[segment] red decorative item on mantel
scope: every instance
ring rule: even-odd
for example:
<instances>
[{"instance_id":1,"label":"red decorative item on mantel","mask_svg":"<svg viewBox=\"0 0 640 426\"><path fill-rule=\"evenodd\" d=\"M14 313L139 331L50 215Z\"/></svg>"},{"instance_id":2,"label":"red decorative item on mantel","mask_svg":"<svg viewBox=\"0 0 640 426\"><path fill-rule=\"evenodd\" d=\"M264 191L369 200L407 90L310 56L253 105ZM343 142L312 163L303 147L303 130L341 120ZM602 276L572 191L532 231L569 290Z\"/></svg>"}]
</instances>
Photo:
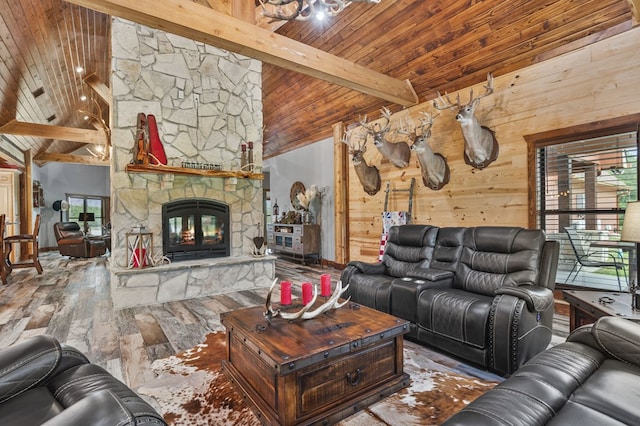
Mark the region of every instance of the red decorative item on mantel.
<instances>
[{"instance_id":1,"label":"red decorative item on mantel","mask_svg":"<svg viewBox=\"0 0 640 426\"><path fill-rule=\"evenodd\" d=\"M147 118L149 137L149 152L150 160L149 160L151 164L158 164L167 165L168 162L164 148L160 139L156 120L154 115L149 114Z\"/></svg>"}]
</instances>

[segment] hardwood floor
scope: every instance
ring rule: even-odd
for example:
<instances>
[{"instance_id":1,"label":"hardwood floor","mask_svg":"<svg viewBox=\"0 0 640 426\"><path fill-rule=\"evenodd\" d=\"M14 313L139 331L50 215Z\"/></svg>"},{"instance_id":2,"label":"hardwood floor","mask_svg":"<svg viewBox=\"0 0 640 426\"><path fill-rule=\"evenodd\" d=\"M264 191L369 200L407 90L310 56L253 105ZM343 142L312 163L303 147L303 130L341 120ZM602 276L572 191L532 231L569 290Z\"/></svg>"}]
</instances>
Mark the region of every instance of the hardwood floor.
<instances>
[{"instance_id":1,"label":"hardwood floor","mask_svg":"<svg viewBox=\"0 0 640 426\"><path fill-rule=\"evenodd\" d=\"M114 310L111 302L108 258L70 259L54 251L39 256L45 272L37 276L35 269L19 269L10 274L7 286L0 286L0 348L37 334L49 334L85 353L90 360L100 365L135 389L153 378L150 365L153 361L188 349L205 340L205 336L212 331L223 330L219 320L220 313L247 306L263 304L268 289L248 290L156 305ZM339 278L340 270L316 265L301 265L280 260L275 263L278 278L293 281L293 297L300 297L299 282L308 281L319 283L319 274L330 273L334 282ZM554 343L563 341L568 333L568 318L558 315L554 324Z\"/></svg>"}]
</instances>

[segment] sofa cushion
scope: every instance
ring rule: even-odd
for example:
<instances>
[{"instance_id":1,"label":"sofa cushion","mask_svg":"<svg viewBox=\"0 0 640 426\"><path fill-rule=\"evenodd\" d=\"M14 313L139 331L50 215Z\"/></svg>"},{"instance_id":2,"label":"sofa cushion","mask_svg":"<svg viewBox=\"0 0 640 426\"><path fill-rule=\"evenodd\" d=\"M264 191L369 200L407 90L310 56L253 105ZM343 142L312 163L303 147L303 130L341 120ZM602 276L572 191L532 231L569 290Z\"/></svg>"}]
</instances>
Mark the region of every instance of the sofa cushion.
<instances>
[{"instance_id":1,"label":"sofa cushion","mask_svg":"<svg viewBox=\"0 0 640 426\"><path fill-rule=\"evenodd\" d=\"M431 288L423 290L418 298L417 321L422 327L434 333L445 336L450 339L465 343L478 348L485 348L486 329L492 302L492 297L471 293L456 289L437 289Z\"/></svg>"},{"instance_id":2,"label":"sofa cushion","mask_svg":"<svg viewBox=\"0 0 640 426\"><path fill-rule=\"evenodd\" d=\"M128 410L137 417L143 417L146 415L153 417L157 416L145 402L132 390L127 386L116 379L100 366L93 364L83 364L75 367L63 372L51 380L47 385L56 399L66 408L71 406L82 400L92 393L102 390L106 390L110 392L120 400L124 402Z\"/></svg>"},{"instance_id":3,"label":"sofa cushion","mask_svg":"<svg viewBox=\"0 0 640 426\"><path fill-rule=\"evenodd\" d=\"M466 229L460 261L457 268L454 286L471 292L493 296L496 289L502 286L529 285L537 285L540 258L545 241L545 233L540 230L529 230L512 227L476 227Z\"/></svg>"},{"instance_id":4,"label":"sofa cushion","mask_svg":"<svg viewBox=\"0 0 640 426\"><path fill-rule=\"evenodd\" d=\"M438 232L438 228L427 225L405 225L390 228L388 239L385 245L385 252L383 256L382 262L386 267L386 275L398 278L405 276L412 270L418 268L425 268L429 267L433 254L436 239Z\"/></svg>"},{"instance_id":5,"label":"sofa cushion","mask_svg":"<svg viewBox=\"0 0 640 426\"><path fill-rule=\"evenodd\" d=\"M56 416L64 409L55 399L46 387L36 387L20 394L0 404L0 423L4 425L39 425Z\"/></svg>"},{"instance_id":6,"label":"sofa cushion","mask_svg":"<svg viewBox=\"0 0 640 426\"><path fill-rule=\"evenodd\" d=\"M387 275L376 275L354 274L351 278L349 284L349 295L353 301L386 313L390 312L391 283L394 278Z\"/></svg>"}]
</instances>

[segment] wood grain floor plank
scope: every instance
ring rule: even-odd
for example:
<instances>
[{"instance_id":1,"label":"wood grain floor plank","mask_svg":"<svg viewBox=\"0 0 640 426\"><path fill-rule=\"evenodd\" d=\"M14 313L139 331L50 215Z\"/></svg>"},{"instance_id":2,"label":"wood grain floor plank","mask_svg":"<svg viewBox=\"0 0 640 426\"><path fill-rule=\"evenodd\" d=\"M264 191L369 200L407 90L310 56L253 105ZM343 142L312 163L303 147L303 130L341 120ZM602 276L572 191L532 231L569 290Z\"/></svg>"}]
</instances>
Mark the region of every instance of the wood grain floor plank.
<instances>
[{"instance_id":1,"label":"wood grain floor plank","mask_svg":"<svg viewBox=\"0 0 640 426\"><path fill-rule=\"evenodd\" d=\"M138 313L134 316L136 321L144 342L148 346L152 346L169 342L165 334L155 317L150 313Z\"/></svg>"},{"instance_id":2,"label":"wood grain floor plank","mask_svg":"<svg viewBox=\"0 0 640 426\"><path fill-rule=\"evenodd\" d=\"M27 325L26 330L42 328L46 328L54 314L56 310L56 306L51 304L41 304L38 309L34 311L28 324Z\"/></svg>"}]
</instances>

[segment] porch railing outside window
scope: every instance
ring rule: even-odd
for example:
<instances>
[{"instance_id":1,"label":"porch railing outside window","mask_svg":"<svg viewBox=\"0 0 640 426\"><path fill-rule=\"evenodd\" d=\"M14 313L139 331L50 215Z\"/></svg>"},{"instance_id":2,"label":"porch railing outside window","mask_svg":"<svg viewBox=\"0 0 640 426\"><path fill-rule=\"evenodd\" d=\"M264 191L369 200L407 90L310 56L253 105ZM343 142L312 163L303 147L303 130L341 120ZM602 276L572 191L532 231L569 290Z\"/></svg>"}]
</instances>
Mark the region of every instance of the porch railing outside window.
<instances>
[{"instance_id":1,"label":"porch railing outside window","mask_svg":"<svg viewBox=\"0 0 640 426\"><path fill-rule=\"evenodd\" d=\"M540 147L536 151L537 179L537 213L538 227L545 230L549 239L560 240L561 246L557 282L572 286L618 290L618 284L615 267L583 267L578 274L569 275L576 262L576 255L568 239L566 228L575 229L582 248L588 252L599 252L592 260L608 261L615 258L617 262L623 262L628 276L630 260L635 260L635 252L627 245L614 243L620 240L620 233L627 203L638 199L638 142L637 131ZM628 287L628 280L624 280L623 290Z\"/></svg>"},{"instance_id":2,"label":"porch railing outside window","mask_svg":"<svg viewBox=\"0 0 640 426\"><path fill-rule=\"evenodd\" d=\"M84 221L79 220L81 213L94 213L94 220L87 223L90 235L101 235L105 233L105 227L109 221L108 214L109 197L78 195L67 195L67 200L69 204L68 220L79 222L81 229L84 229Z\"/></svg>"}]
</instances>

